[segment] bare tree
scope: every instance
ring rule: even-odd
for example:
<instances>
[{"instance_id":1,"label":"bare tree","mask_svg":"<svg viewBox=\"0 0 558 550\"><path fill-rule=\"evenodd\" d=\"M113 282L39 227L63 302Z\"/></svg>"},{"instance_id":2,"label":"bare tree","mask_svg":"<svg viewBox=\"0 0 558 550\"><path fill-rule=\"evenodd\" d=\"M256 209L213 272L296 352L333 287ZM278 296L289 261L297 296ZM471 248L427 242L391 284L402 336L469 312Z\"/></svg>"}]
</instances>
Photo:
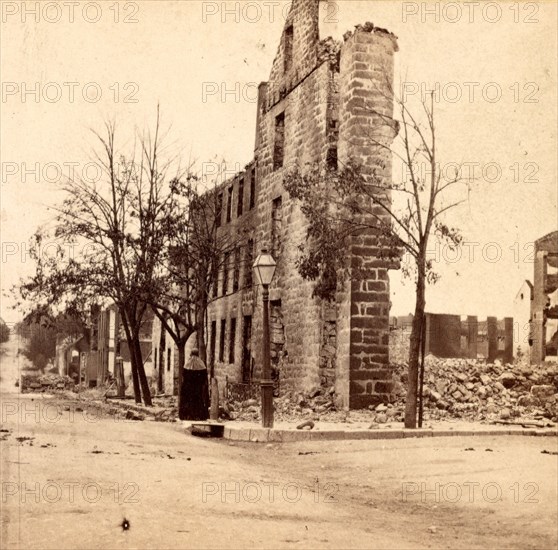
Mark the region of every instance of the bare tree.
<instances>
[{"instance_id":1,"label":"bare tree","mask_svg":"<svg viewBox=\"0 0 558 550\"><path fill-rule=\"evenodd\" d=\"M104 135L94 131L99 147L94 153L94 159L103 174L99 181L93 182L77 177L66 181L62 186L65 197L61 205L52 208L56 214L53 225L46 233L41 229L36 234L31 253L37 264L36 274L20 286L21 296L35 305L42 303L63 305L65 309L77 311L86 309L93 303L105 300L113 302L118 308L130 352L135 399L148 405L152 403L140 345L140 333L147 308L145 297L149 295L154 276L166 238L166 202L170 198L164 187L174 159L163 160L159 109L154 133L138 137L138 146L126 155L119 152L116 142L116 125L106 122ZM51 240L58 244L55 254L47 255L41 253L41 245Z\"/></svg>"},{"instance_id":2,"label":"bare tree","mask_svg":"<svg viewBox=\"0 0 558 550\"><path fill-rule=\"evenodd\" d=\"M242 224L235 232L221 230L222 206L218 187L214 185L206 186L199 177L189 173L185 178L172 180L170 187L170 199L166 204L166 238L160 264L156 272L150 292L146 299L177 347L178 355L179 389L182 383L182 370L185 364L185 345L195 332L201 359L206 363L206 325L205 318L209 304L217 297L218 274L230 267L225 260L244 244L247 230ZM210 373L213 378L213 363L210 364ZM179 391L179 411L181 406L181 396Z\"/></svg>"},{"instance_id":3,"label":"bare tree","mask_svg":"<svg viewBox=\"0 0 558 550\"><path fill-rule=\"evenodd\" d=\"M300 200L302 209L308 220L308 241L302 245L298 265L299 271L304 278L316 280L315 294L323 298L331 299L336 291L340 277L359 277L359 270L353 267L347 268L344 252L351 237L364 234L377 236L380 255L387 259L398 260L403 254L413 262L403 264L405 276L415 276L416 294L415 310L410 341L405 427L415 428L417 419L417 395L421 344L425 319L426 283L435 283L439 276L434 270L433 260L427 254L429 242L434 238L444 242L453 250L461 244L460 231L447 223L447 212L464 201L463 194L468 179L462 172L462 165L454 164L450 174L439 165L433 98L423 98L419 114L414 114L408 106L405 98L398 98L388 86L389 94L385 97L396 105L397 117L376 110L372 104L365 106L379 124L368 131L366 137L372 151L388 150L404 167L406 174L401 181L386 181L383 166L379 166L371 175L352 159L336 167L312 167L303 173L299 170L289 174L285 182L285 187L292 197ZM393 145L385 140L385 134L395 130L399 137ZM459 183L461 188L455 193Z\"/></svg>"}]
</instances>

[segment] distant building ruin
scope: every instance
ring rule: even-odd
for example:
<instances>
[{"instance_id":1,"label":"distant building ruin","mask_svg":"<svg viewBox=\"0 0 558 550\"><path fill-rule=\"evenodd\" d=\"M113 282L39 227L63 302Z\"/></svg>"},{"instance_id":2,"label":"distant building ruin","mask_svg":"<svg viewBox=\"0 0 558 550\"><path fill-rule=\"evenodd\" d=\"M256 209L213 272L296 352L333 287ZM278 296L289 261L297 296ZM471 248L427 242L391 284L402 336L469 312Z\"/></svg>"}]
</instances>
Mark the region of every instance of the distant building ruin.
<instances>
[{"instance_id":1,"label":"distant building ruin","mask_svg":"<svg viewBox=\"0 0 558 550\"><path fill-rule=\"evenodd\" d=\"M513 308L514 330L514 353L516 356L520 355L529 357L532 343L531 338L531 323L532 305L534 290L532 283L528 280L524 280L514 299Z\"/></svg>"},{"instance_id":2,"label":"distant building ruin","mask_svg":"<svg viewBox=\"0 0 558 550\"><path fill-rule=\"evenodd\" d=\"M538 364L551 357L555 359L558 354L558 231L554 231L539 239L535 243L533 295L531 314L531 363Z\"/></svg>"}]
</instances>

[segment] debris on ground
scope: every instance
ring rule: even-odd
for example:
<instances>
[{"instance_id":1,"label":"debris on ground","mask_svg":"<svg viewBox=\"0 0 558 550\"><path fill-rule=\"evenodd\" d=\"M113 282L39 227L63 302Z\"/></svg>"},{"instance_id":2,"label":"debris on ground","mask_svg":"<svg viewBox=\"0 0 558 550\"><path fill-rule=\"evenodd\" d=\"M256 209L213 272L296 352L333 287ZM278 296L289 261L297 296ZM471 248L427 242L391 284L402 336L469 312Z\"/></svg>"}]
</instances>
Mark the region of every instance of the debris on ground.
<instances>
[{"instance_id":1,"label":"debris on ground","mask_svg":"<svg viewBox=\"0 0 558 550\"><path fill-rule=\"evenodd\" d=\"M74 380L68 376L61 376L57 374L47 373L38 376L35 374L21 374L21 393L31 393L51 392L54 390L73 390L75 386Z\"/></svg>"},{"instance_id":2,"label":"debris on ground","mask_svg":"<svg viewBox=\"0 0 558 550\"><path fill-rule=\"evenodd\" d=\"M462 420L536 428L554 427L558 419L558 364L549 362L534 366L519 362L515 364L488 363L483 359L442 359L430 355L426 358L423 392L424 422ZM285 389L274 400L275 421L296 422L316 422L320 421L338 423L369 422L369 429L388 427L390 422L403 422L406 395L407 367L405 363L393 364L393 396L390 402L379 402L364 410L343 410L337 407L339 400L334 386L313 388L308 391ZM92 388L75 393L73 381L68 377L50 373L40 376L22 375L22 391L43 391L70 394L83 406L99 408L104 413L132 420L153 420L163 422L173 422L178 420L177 397L161 394L153 396L153 407L146 407L129 399L108 398L106 388ZM262 417L259 398L241 399L230 397L222 399L219 409L219 418L226 421L233 420L259 423ZM72 407L77 412L82 408Z\"/></svg>"},{"instance_id":3,"label":"debris on ground","mask_svg":"<svg viewBox=\"0 0 558 550\"><path fill-rule=\"evenodd\" d=\"M515 424L529 424L538 427L548 427L548 420L558 421L558 371L556 363L546 363L536 366L521 364L503 364L498 360L493 363L487 363L481 359L441 359L429 355L425 363L424 406L428 419L439 420L450 418L458 418L463 420L496 422L509 421ZM405 389L406 367L402 364L398 370L401 386ZM404 407L405 392L395 401L398 408Z\"/></svg>"},{"instance_id":4,"label":"debris on ground","mask_svg":"<svg viewBox=\"0 0 558 550\"><path fill-rule=\"evenodd\" d=\"M315 425L313 421L306 421L302 423L298 425L297 425L296 429L299 430L305 430L303 429L309 430L313 429Z\"/></svg>"},{"instance_id":5,"label":"debris on ground","mask_svg":"<svg viewBox=\"0 0 558 550\"><path fill-rule=\"evenodd\" d=\"M489 364L483 359L443 359L431 355L426 358L423 392L424 421L455 420L476 421L532 427L552 427L558 420L558 365L551 363L534 366L522 364L502 364L499 360ZM368 429L376 429L381 425L403 421L406 395L407 364L392 364L394 399L390 402L372 405L366 410L338 411L334 387L316 387L307 392L287 390L274 399L275 419L279 421L297 421L304 420L349 423L353 421L372 421ZM232 399L225 402L221 408L221 418L225 419L260 422L260 405L257 399L237 400Z\"/></svg>"}]
</instances>

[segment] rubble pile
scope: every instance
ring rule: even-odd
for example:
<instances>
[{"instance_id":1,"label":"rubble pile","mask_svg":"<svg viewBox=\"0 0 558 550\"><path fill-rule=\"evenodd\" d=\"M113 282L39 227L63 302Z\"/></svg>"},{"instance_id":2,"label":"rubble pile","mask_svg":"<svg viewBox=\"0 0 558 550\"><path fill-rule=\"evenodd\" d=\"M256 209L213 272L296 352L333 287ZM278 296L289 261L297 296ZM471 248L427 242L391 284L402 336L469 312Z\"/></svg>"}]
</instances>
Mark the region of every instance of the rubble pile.
<instances>
[{"instance_id":1,"label":"rubble pile","mask_svg":"<svg viewBox=\"0 0 558 550\"><path fill-rule=\"evenodd\" d=\"M347 412L337 411L334 402L335 391L333 386L327 389L316 388L309 392L286 391L274 399L275 419L288 421L299 419L303 417L309 417L316 421L320 419L332 421L345 419ZM257 421L260 417L260 401L255 399L248 399L243 401L230 400L223 405L221 415L235 420Z\"/></svg>"},{"instance_id":2,"label":"rubble pile","mask_svg":"<svg viewBox=\"0 0 558 550\"><path fill-rule=\"evenodd\" d=\"M462 359L440 359L429 355L425 362L424 387L423 391L425 416L430 419L458 418L465 420L509 421L520 418L544 418L557 421L558 413L558 365L550 363L534 366L523 364L503 364L498 361L492 364L486 363L482 360ZM406 379L406 365L396 365L395 389L397 397L394 404L397 409L404 410Z\"/></svg>"},{"instance_id":3,"label":"rubble pile","mask_svg":"<svg viewBox=\"0 0 558 550\"><path fill-rule=\"evenodd\" d=\"M430 356L425 360L424 397L424 420L459 420L494 422L514 422L520 419L537 419L558 421L558 365L551 363L536 366L503 364L497 361L493 364L487 364L484 360L460 359L442 359ZM407 366L402 363L394 366L394 399L392 403L381 403L363 411L342 411L336 409L334 388L316 388L309 392L287 391L274 399L276 420L292 421L300 418L333 422L344 422L368 420L378 424L403 421L406 394ZM229 420L258 421L260 417L260 402L254 398L242 401L230 400L221 406L221 417Z\"/></svg>"},{"instance_id":4,"label":"rubble pile","mask_svg":"<svg viewBox=\"0 0 558 550\"><path fill-rule=\"evenodd\" d=\"M73 390L75 385L74 380L68 376L62 376L52 373L47 373L39 376L35 374L22 374L20 384L22 393L50 392L54 390Z\"/></svg>"},{"instance_id":5,"label":"rubble pile","mask_svg":"<svg viewBox=\"0 0 558 550\"><path fill-rule=\"evenodd\" d=\"M154 420L162 422L175 422L178 418L177 398L173 396L155 396L152 403L157 410L154 415Z\"/></svg>"}]
</instances>

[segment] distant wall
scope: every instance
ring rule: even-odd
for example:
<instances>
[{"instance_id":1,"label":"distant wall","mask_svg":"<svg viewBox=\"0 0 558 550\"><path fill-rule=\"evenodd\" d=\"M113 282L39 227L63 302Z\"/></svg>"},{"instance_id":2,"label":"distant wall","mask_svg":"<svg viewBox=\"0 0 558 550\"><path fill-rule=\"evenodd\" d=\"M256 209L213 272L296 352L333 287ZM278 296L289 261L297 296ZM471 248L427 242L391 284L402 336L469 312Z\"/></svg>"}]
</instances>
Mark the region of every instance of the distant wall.
<instances>
[{"instance_id":1,"label":"distant wall","mask_svg":"<svg viewBox=\"0 0 558 550\"><path fill-rule=\"evenodd\" d=\"M496 317L488 317L486 321L479 322L476 316L469 316L464 320L458 315L426 313L426 353L431 353L439 357L468 358L476 358L480 355L486 358L490 363L497 359L509 363L513 361L513 318L509 317L499 321Z\"/></svg>"},{"instance_id":2,"label":"distant wall","mask_svg":"<svg viewBox=\"0 0 558 550\"><path fill-rule=\"evenodd\" d=\"M426 313L426 354L430 353L438 357L449 358L476 358L480 356L491 362L497 359L510 364L513 360L513 318L498 319L494 316L480 322L476 316L461 317L457 315ZM406 362L408 358L409 344L411 329L409 325L402 328L394 328L390 335L390 357L393 362Z\"/></svg>"}]
</instances>

